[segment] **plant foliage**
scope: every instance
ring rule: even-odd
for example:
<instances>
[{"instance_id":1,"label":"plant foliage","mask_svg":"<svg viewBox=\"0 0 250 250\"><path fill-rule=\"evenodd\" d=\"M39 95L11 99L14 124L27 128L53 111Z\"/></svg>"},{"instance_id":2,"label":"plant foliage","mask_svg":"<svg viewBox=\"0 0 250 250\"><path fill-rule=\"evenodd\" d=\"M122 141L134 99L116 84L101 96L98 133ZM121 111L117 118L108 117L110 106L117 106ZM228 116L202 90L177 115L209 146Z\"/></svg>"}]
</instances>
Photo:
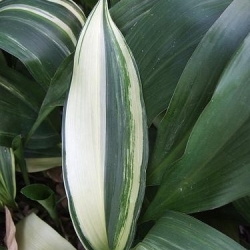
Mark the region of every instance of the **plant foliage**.
<instances>
[{"instance_id":1,"label":"plant foliage","mask_svg":"<svg viewBox=\"0 0 250 250\"><path fill-rule=\"evenodd\" d=\"M74 249L48 225L52 225L67 238L67 234L62 227L57 194L57 182L40 182L41 178L36 178L36 172L63 165L63 175L72 223L81 242L88 250L159 249L244 249L243 246L249 249L248 238L240 242L238 227L225 232L236 241L223 234L222 223L214 214L223 214L223 219L228 212L232 218L227 223L240 227L241 233L249 227L250 161L250 107L249 103L250 87L250 2L246 0L98 0L1 0L0 8L0 208L9 207L17 223L17 239L20 249L53 249L64 245L68 249ZM39 209L38 216L47 211L50 216L43 216L47 224L33 214L20 220L20 212L26 203ZM36 222L41 230L29 230L24 226L28 224L33 228ZM31 200L27 201L20 193L20 189ZM16 179L15 170L23 172ZM213 228L203 222L213 221ZM37 244L40 238L49 240ZM35 239L30 239L31 232Z\"/></svg>"}]
</instances>

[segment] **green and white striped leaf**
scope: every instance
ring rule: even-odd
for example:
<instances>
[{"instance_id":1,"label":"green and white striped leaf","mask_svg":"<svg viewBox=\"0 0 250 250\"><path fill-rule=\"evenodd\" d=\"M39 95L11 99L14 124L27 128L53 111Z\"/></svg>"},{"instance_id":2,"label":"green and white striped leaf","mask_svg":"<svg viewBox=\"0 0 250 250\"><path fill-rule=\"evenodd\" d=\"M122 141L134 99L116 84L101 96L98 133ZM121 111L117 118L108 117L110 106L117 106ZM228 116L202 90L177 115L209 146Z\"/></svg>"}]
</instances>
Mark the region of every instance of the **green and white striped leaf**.
<instances>
[{"instance_id":1,"label":"green and white striped leaf","mask_svg":"<svg viewBox=\"0 0 250 250\"><path fill-rule=\"evenodd\" d=\"M121 34L111 19L107 7L106 1L100 0L89 17L79 39L75 55L73 75L64 116L63 160L65 184L70 207L70 212L77 234L87 249L106 250L112 249L117 250L128 249L131 244L138 216L144 193L145 183L145 167L147 160L147 130L143 99L142 97L139 77L134 59Z\"/></svg>"},{"instance_id":2,"label":"green and white striped leaf","mask_svg":"<svg viewBox=\"0 0 250 250\"><path fill-rule=\"evenodd\" d=\"M10 148L0 146L0 208L2 208L5 206L16 207L15 202L16 191L15 172L15 164L14 155L12 149Z\"/></svg>"},{"instance_id":3,"label":"green and white striped leaf","mask_svg":"<svg viewBox=\"0 0 250 250\"><path fill-rule=\"evenodd\" d=\"M244 250L244 248L228 237L220 232L209 226L192 217L178 212L168 211L164 216L159 219L154 227L150 231L143 241L136 246L134 250L191 250L202 250L200 249L209 250Z\"/></svg>"},{"instance_id":4,"label":"green and white striped leaf","mask_svg":"<svg viewBox=\"0 0 250 250\"><path fill-rule=\"evenodd\" d=\"M84 15L80 8L72 1L62 0L6 0L0 2L0 48L6 51L17 58L24 63L34 78L47 90L51 79L55 73L58 67L65 57L72 53L75 49L79 34L85 21Z\"/></svg>"}]
</instances>

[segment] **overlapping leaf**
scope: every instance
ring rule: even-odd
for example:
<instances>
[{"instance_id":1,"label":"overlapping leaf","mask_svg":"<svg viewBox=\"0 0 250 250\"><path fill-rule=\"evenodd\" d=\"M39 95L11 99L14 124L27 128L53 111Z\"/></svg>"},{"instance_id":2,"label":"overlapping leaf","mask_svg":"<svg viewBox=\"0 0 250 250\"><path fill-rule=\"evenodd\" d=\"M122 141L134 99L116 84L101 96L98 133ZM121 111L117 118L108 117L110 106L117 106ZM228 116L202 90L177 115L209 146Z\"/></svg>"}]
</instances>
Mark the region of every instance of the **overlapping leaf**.
<instances>
[{"instance_id":1,"label":"overlapping leaf","mask_svg":"<svg viewBox=\"0 0 250 250\"><path fill-rule=\"evenodd\" d=\"M65 250L75 250L75 248L64 238L60 235L51 227L34 214L30 214L30 215L19 222L16 226L16 238L18 245L18 250L52 250L56 249Z\"/></svg>"},{"instance_id":2,"label":"overlapping leaf","mask_svg":"<svg viewBox=\"0 0 250 250\"><path fill-rule=\"evenodd\" d=\"M183 153L192 128L204 108L209 101L218 82L220 76L231 57L239 45L250 31L250 7L248 1L241 0L233 2L211 28L204 37L192 56L185 69L179 81L167 113L159 126L157 139L155 145L154 152L151 158L148 170L148 184L151 185L159 184L165 170L176 160L180 158Z\"/></svg>"},{"instance_id":3,"label":"overlapping leaf","mask_svg":"<svg viewBox=\"0 0 250 250\"><path fill-rule=\"evenodd\" d=\"M246 195L249 194L250 186L249 177L250 179L250 138L249 134L250 124L250 99L248 98L250 94L250 71L249 67L250 63L250 36L247 37L232 58L229 64L225 69L214 94L211 100L197 121L192 132L183 157L170 168L164 175L158 192L154 200L151 204L144 218L147 219L157 219L163 214L166 208L169 208L190 213L209 209L221 206ZM237 15L242 15L245 9L249 16L250 2L243 0L235 0L232 6L235 13L237 3L241 5L241 10Z\"/></svg>"},{"instance_id":4,"label":"overlapping leaf","mask_svg":"<svg viewBox=\"0 0 250 250\"><path fill-rule=\"evenodd\" d=\"M43 89L35 82L30 80L26 77L11 68L5 67L0 67L0 114L1 118L0 129L0 145L11 146L12 139L17 135L22 134L20 135L26 136L31 128L36 119L41 104L45 93ZM60 142L60 136L58 128L54 127L56 124L48 120L42 124L26 146L29 148L48 148L54 146Z\"/></svg>"},{"instance_id":5,"label":"overlapping leaf","mask_svg":"<svg viewBox=\"0 0 250 250\"><path fill-rule=\"evenodd\" d=\"M73 58L74 54L72 54L66 58L62 63L56 72L52 80L48 90L42 104L38 114L38 116L30 131L28 135L28 139L30 138L44 120L56 107L64 105L67 92L68 92L72 75L73 67Z\"/></svg>"},{"instance_id":6,"label":"overlapping leaf","mask_svg":"<svg viewBox=\"0 0 250 250\"><path fill-rule=\"evenodd\" d=\"M0 48L15 56L26 65L34 78L46 89L48 88L50 81L63 59L74 51L77 40L85 19L84 15L80 9L73 1L59 0L6 0L0 2Z\"/></svg>"},{"instance_id":7,"label":"overlapping leaf","mask_svg":"<svg viewBox=\"0 0 250 250\"><path fill-rule=\"evenodd\" d=\"M115 21L123 33L135 57L142 80L143 90L149 125L160 112L167 108L177 83L187 62L201 39L210 27L216 20L231 2L231 0L225 0L221 1L213 0L193 0L189 1L175 0L165 1L167 0L150 1L146 0L142 1L132 1L129 0L120 2L111 10Z\"/></svg>"},{"instance_id":8,"label":"overlapping leaf","mask_svg":"<svg viewBox=\"0 0 250 250\"><path fill-rule=\"evenodd\" d=\"M238 211L248 222L250 225L250 196L248 196L250 195L246 196L233 202L234 205Z\"/></svg>"},{"instance_id":9,"label":"overlapping leaf","mask_svg":"<svg viewBox=\"0 0 250 250\"><path fill-rule=\"evenodd\" d=\"M168 211L164 215L156 224L150 231L143 241L136 246L133 250L161 250L166 249L177 250L199 250L203 249L210 250L218 249L223 250L244 250L244 248L225 235L203 223L195 219L190 216L179 213L178 212Z\"/></svg>"}]
</instances>

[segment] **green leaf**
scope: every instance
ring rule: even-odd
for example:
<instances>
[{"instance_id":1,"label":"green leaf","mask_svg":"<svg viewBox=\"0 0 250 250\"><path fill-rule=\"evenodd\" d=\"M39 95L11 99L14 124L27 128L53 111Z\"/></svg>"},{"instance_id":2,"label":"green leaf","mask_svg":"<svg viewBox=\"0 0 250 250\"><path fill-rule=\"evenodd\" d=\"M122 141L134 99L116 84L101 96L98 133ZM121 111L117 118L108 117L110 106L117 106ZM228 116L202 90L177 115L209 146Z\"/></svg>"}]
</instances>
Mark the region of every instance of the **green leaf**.
<instances>
[{"instance_id":1,"label":"green leaf","mask_svg":"<svg viewBox=\"0 0 250 250\"><path fill-rule=\"evenodd\" d=\"M0 65L2 65L6 66L7 64L7 62L6 61L3 53L1 49L0 52Z\"/></svg>"},{"instance_id":2,"label":"green leaf","mask_svg":"<svg viewBox=\"0 0 250 250\"><path fill-rule=\"evenodd\" d=\"M250 86L249 82L250 76L250 35L244 41L232 58L224 70L214 94L211 100L200 116L192 131L183 157L169 169L165 173L158 191L154 200L150 205L145 215L144 219L156 219L160 217L167 208L190 213L216 208L249 194L250 186L249 177L250 179L250 137L249 133L250 125L250 100L248 97L250 94ZM235 4L240 4L242 7L239 15L243 15L244 11L250 12L250 2L242 0L236 0L232 6L233 13L237 13ZM237 15L233 15L235 20Z\"/></svg>"},{"instance_id":3,"label":"green leaf","mask_svg":"<svg viewBox=\"0 0 250 250\"><path fill-rule=\"evenodd\" d=\"M178 250L199 250L203 249L210 250L218 249L223 250L244 250L244 248L238 244L228 237L218 231L207 225L192 217L178 212L168 211L164 215L156 224L150 231L143 241L136 246L133 250L159 250L165 249Z\"/></svg>"},{"instance_id":4,"label":"green leaf","mask_svg":"<svg viewBox=\"0 0 250 250\"><path fill-rule=\"evenodd\" d=\"M47 211L53 220L56 222L57 226L59 226L59 221L56 209L56 206L55 195L52 189L45 185L41 184L30 184L32 185L25 186L25 187L21 189L21 193L31 200L36 201L44 207Z\"/></svg>"},{"instance_id":5,"label":"green leaf","mask_svg":"<svg viewBox=\"0 0 250 250\"><path fill-rule=\"evenodd\" d=\"M134 234L137 219L142 202L145 185L145 167L147 160L147 133L146 119L139 78L134 59L121 34L111 19L107 9L106 1L101 0L90 15L81 34L75 54L73 75L64 117L63 147L64 151L63 160L65 185L70 206L70 213L79 237L87 249L117 250L129 248Z\"/></svg>"},{"instance_id":6,"label":"green leaf","mask_svg":"<svg viewBox=\"0 0 250 250\"><path fill-rule=\"evenodd\" d=\"M53 250L57 249L64 250L76 250L69 242L60 235L51 227L46 223L39 218L39 217L32 213L27 217L20 221L16 226L16 238L18 245L18 250Z\"/></svg>"},{"instance_id":7,"label":"green leaf","mask_svg":"<svg viewBox=\"0 0 250 250\"><path fill-rule=\"evenodd\" d=\"M0 129L0 145L10 147L13 139L18 135L26 136L34 123L36 119L45 94L44 90L35 82L30 80L26 77L11 68L5 67L0 67L0 114L1 118ZM37 149L53 147L61 141L59 128L55 127L55 123L48 119L43 123L32 137L26 147L26 148Z\"/></svg>"},{"instance_id":8,"label":"green leaf","mask_svg":"<svg viewBox=\"0 0 250 250\"><path fill-rule=\"evenodd\" d=\"M250 5L248 0L236 0L230 5L210 29L204 37L190 59L179 81L167 112L165 116L158 127L158 133L154 151L149 163L147 179L148 185L153 185L160 184L163 175L166 169L170 168L172 163L178 159L183 155L188 139L193 127L201 113L211 98L220 77L227 64L238 47L250 31Z\"/></svg>"},{"instance_id":9,"label":"green leaf","mask_svg":"<svg viewBox=\"0 0 250 250\"><path fill-rule=\"evenodd\" d=\"M23 62L29 70L33 77L46 89L48 88L50 81L63 59L74 51L79 34L85 21L84 14L80 9L73 1L59 0L11 0L0 2L0 47Z\"/></svg>"},{"instance_id":10,"label":"green leaf","mask_svg":"<svg viewBox=\"0 0 250 250\"><path fill-rule=\"evenodd\" d=\"M2 208L6 205L11 207L16 208L15 198L16 194L16 190L15 171L15 163L14 156L13 152L11 148L3 147L0 146L0 208Z\"/></svg>"},{"instance_id":11,"label":"green leaf","mask_svg":"<svg viewBox=\"0 0 250 250\"><path fill-rule=\"evenodd\" d=\"M20 135L19 135L15 137L12 142L12 148L14 153L16 164L17 165L16 168L19 167L21 171L22 175L26 185L29 185L30 183L28 175L28 173L25 159L24 158L24 151L22 139Z\"/></svg>"},{"instance_id":12,"label":"green leaf","mask_svg":"<svg viewBox=\"0 0 250 250\"><path fill-rule=\"evenodd\" d=\"M191 0L187 1L179 0L167 0L150 1L146 0L142 1L139 0L135 1L128 0L122 1L116 5L112 11L115 21L125 36L127 42L133 53L137 63L142 81L144 98L147 112L148 124L151 124L152 120L160 113L167 108L178 81L188 60L203 36L225 9L232 1L228 0L219 1L215 0Z\"/></svg>"},{"instance_id":13,"label":"green leaf","mask_svg":"<svg viewBox=\"0 0 250 250\"><path fill-rule=\"evenodd\" d=\"M240 214L246 219L249 224L250 224L250 196L246 196L233 202L233 204Z\"/></svg>"},{"instance_id":14,"label":"green leaf","mask_svg":"<svg viewBox=\"0 0 250 250\"><path fill-rule=\"evenodd\" d=\"M62 158L60 157L45 157L41 158L42 157L38 158L26 158L26 161L27 169L29 173L36 172L44 171L55 167L63 165L62 164Z\"/></svg>"},{"instance_id":15,"label":"green leaf","mask_svg":"<svg viewBox=\"0 0 250 250\"><path fill-rule=\"evenodd\" d=\"M73 60L74 54L72 54L66 58L62 63L56 72L52 80L41 107L38 116L29 133L26 140L28 141L33 134L44 120L55 108L59 106L63 106L65 101L66 95L68 91L70 85L71 77L72 79L73 64Z\"/></svg>"},{"instance_id":16,"label":"green leaf","mask_svg":"<svg viewBox=\"0 0 250 250\"><path fill-rule=\"evenodd\" d=\"M119 2L121 0L109 0L111 6L113 6Z\"/></svg>"}]
</instances>

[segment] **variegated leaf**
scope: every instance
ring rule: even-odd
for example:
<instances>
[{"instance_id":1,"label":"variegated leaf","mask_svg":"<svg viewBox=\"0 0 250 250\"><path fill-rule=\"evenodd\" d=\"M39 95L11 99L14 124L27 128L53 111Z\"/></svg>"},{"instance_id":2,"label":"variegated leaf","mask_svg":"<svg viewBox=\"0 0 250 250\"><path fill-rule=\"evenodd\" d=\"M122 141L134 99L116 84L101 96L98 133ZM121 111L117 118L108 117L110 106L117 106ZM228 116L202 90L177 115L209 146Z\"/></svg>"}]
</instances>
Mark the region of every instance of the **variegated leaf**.
<instances>
[{"instance_id":1,"label":"variegated leaf","mask_svg":"<svg viewBox=\"0 0 250 250\"><path fill-rule=\"evenodd\" d=\"M85 21L84 15L80 8L72 1L64 0L6 0L0 2L0 48L15 56L24 63L34 77L46 90L50 82L58 67L65 57L73 52L80 32Z\"/></svg>"},{"instance_id":2,"label":"variegated leaf","mask_svg":"<svg viewBox=\"0 0 250 250\"><path fill-rule=\"evenodd\" d=\"M5 147L0 146L0 208L3 208L6 204L6 206L15 207L16 184L15 179L15 164L14 155L12 149Z\"/></svg>"},{"instance_id":3,"label":"variegated leaf","mask_svg":"<svg viewBox=\"0 0 250 250\"><path fill-rule=\"evenodd\" d=\"M73 76L64 116L63 160L65 185L70 205L70 212L79 237L87 249L114 249L119 250L128 249L131 243L144 192L145 182L145 168L147 160L147 130L145 113L139 77L134 59L121 34L111 19L107 7L106 1L100 0L89 17L80 36L75 55Z\"/></svg>"}]
</instances>

